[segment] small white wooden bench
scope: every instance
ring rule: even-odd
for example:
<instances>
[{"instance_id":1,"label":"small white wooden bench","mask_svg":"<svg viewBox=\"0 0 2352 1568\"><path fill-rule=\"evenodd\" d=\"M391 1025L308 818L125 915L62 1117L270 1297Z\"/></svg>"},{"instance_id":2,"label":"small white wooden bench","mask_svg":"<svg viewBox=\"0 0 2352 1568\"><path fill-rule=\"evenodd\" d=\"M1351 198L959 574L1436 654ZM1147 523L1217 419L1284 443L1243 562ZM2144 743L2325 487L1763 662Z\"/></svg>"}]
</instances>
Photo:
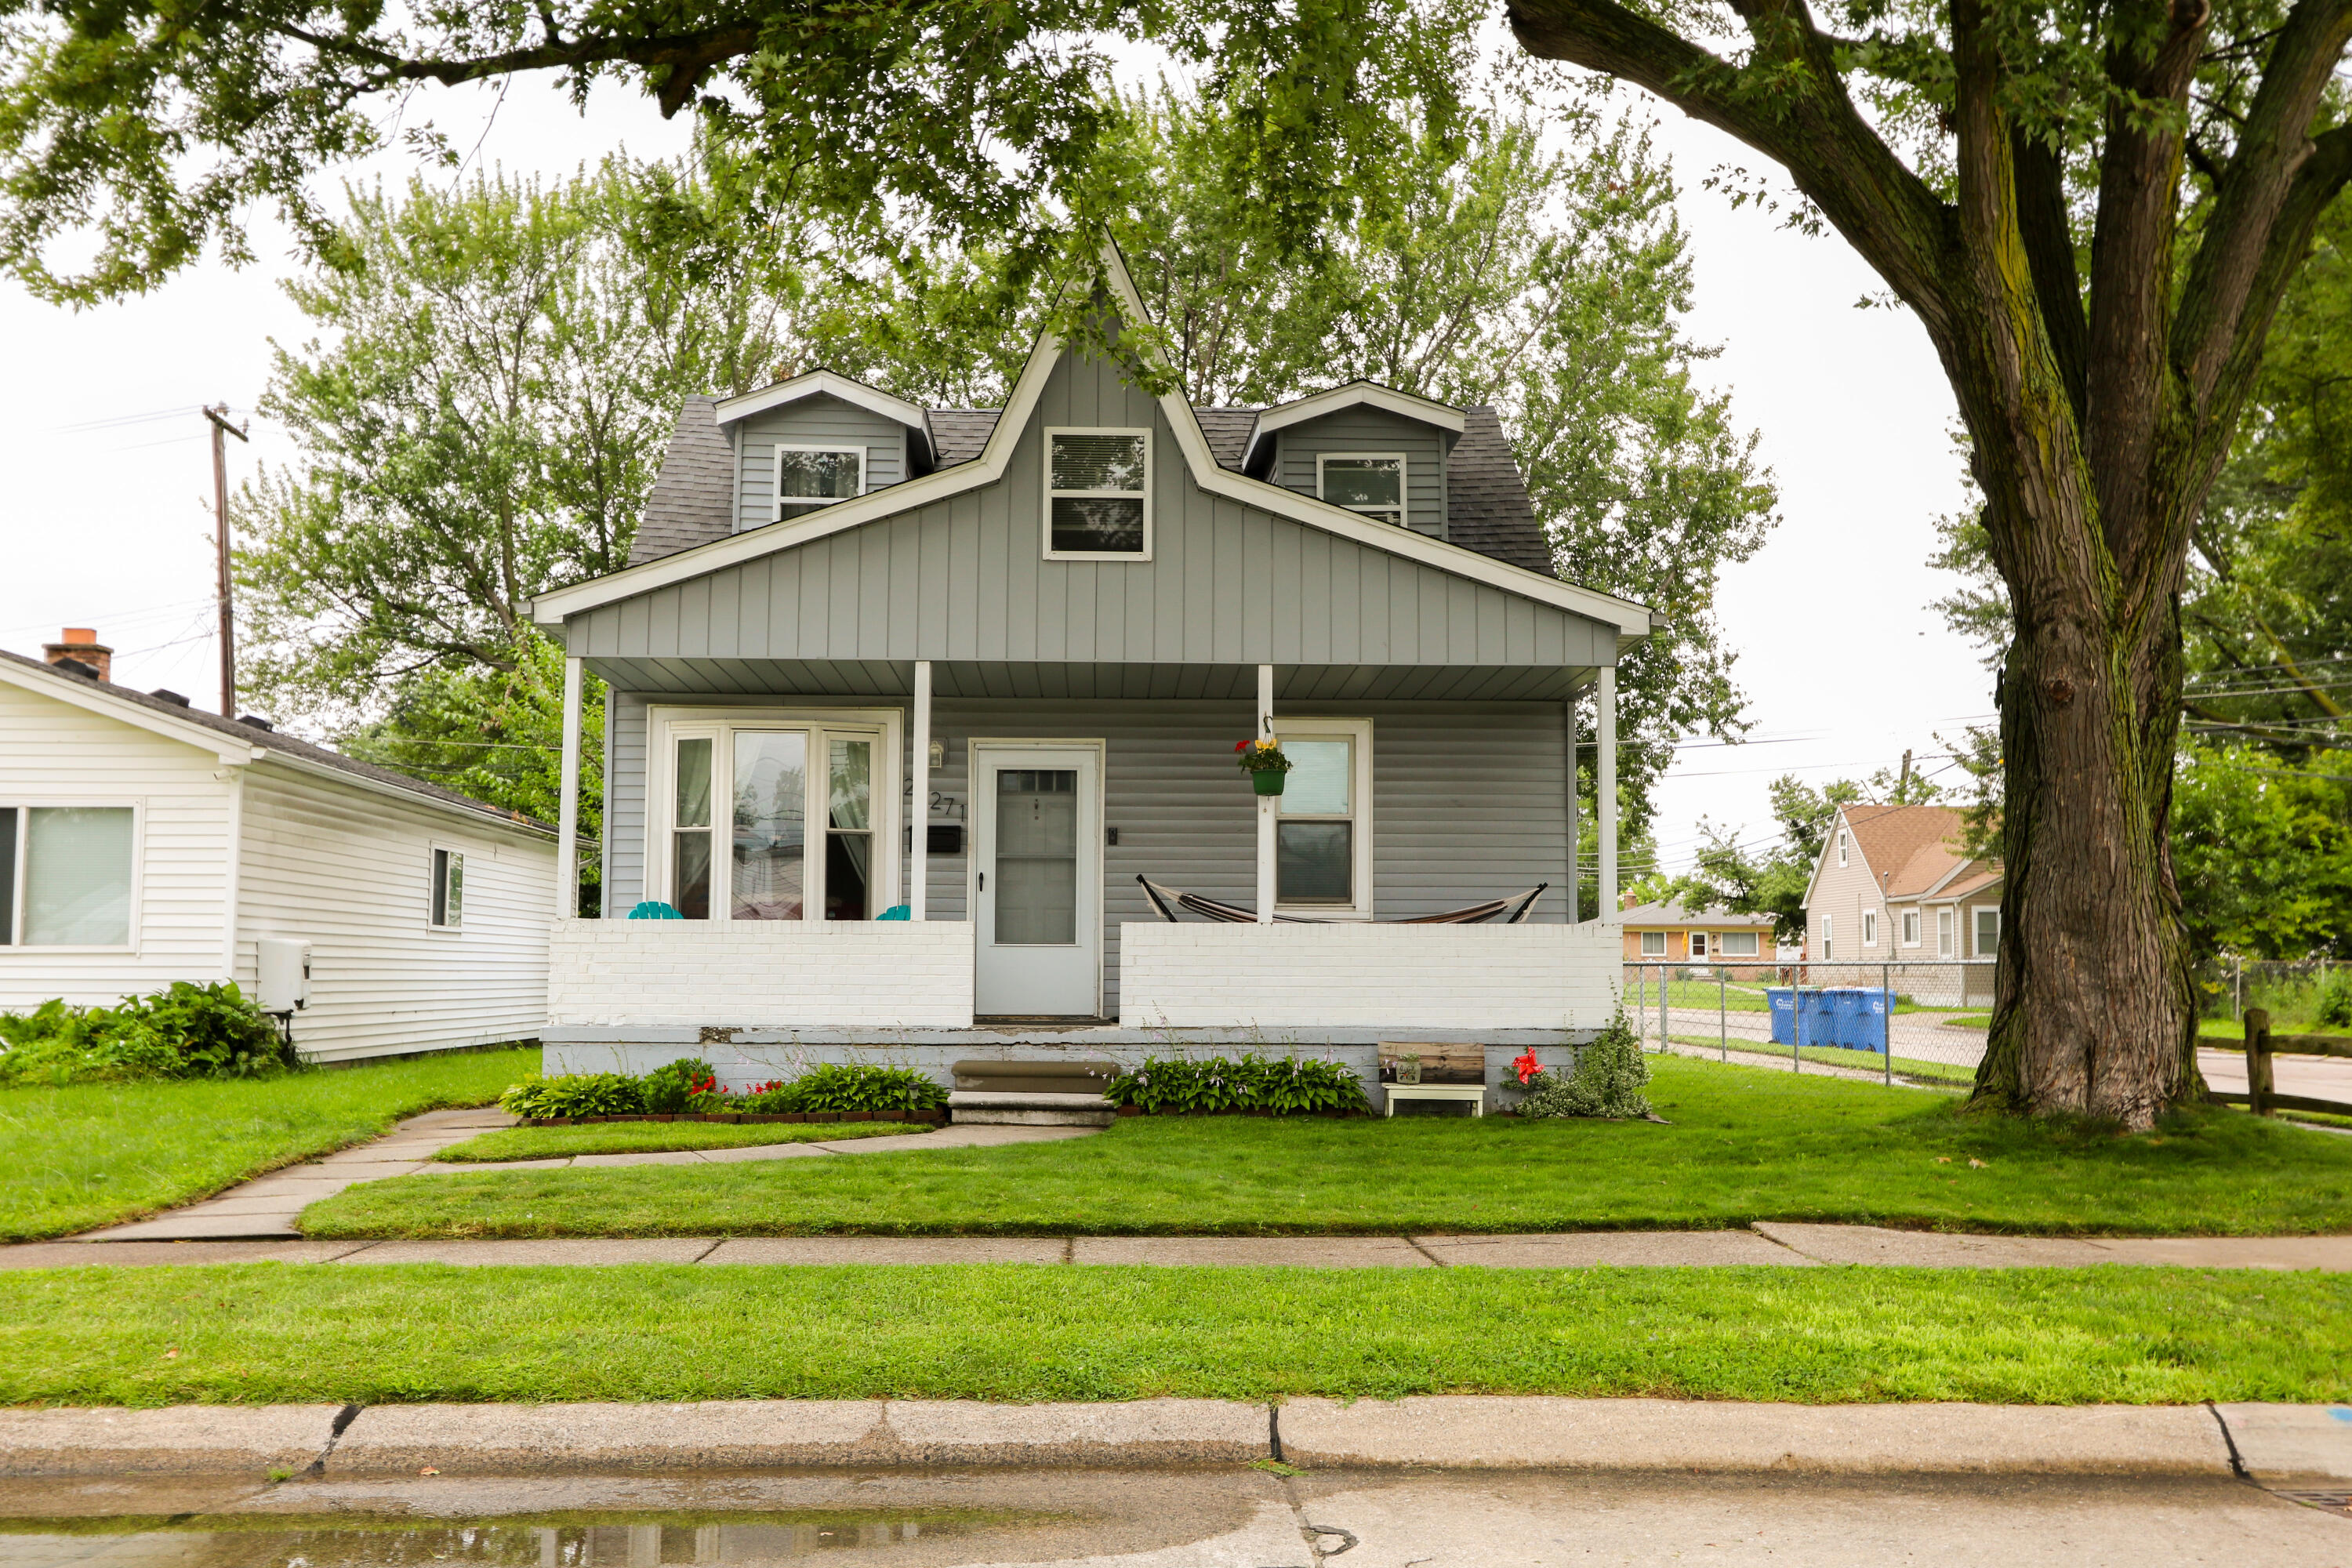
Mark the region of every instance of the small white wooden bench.
<instances>
[{"instance_id":1,"label":"small white wooden bench","mask_svg":"<svg viewBox=\"0 0 2352 1568\"><path fill-rule=\"evenodd\" d=\"M1483 1102L1486 1089L1481 1084L1391 1084L1382 1085L1386 1098L1386 1117L1393 1118L1398 1100L1405 1100L1468 1102L1472 1107L1474 1117L1483 1117Z\"/></svg>"}]
</instances>

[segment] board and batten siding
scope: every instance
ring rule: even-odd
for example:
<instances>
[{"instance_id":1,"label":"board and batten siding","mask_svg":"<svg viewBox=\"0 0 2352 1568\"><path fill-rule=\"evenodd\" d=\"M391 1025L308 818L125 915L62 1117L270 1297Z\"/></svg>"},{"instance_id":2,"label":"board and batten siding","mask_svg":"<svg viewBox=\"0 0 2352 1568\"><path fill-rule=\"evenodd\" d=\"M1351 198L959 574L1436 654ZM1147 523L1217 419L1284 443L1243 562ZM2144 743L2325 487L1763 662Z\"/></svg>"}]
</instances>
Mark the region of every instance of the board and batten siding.
<instances>
[{"instance_id":1,"label":"board and batten siding","mask_svg":"<svg viewBox=\"0 0 2352 1568\"><path fill-rule=\"evenodd\" d=\"M537 1037L545 1022L550 932L555 901L556 847L544 837L470 823L457 815L313 778L264 761L251 767L245 786L236 978L254 984L259 937L307 940L313 949L310 1005L293 1020L296 1043L310 1056L333 1059L446 1049ZM462 923L454 931L428 925L431 851L438 846L465 855Z\"/></svg>"},{"instance_id":2,"label":"board and batten siding","mask_svg":"<svg viewBox=\"0 0 2352 1568\"><path fill-rule=\"evenodd\" d=\"M738 426L738 531L775 522L774 455L777 443L803 443L824 446L856 446L864 448L863 489L871 492L909 477L908 428L883 416L823 393L743 419Z\"/></svg>"},{"instance_id":3,"label":"board and batten siding","mask_svg":"<svg viewBox=\"0 0 2352 1568\"><path fill-rule=\"evenodd\" d=\"M177 979L208 984L225 974L227 863L233 787L217 754L15 686L0 686L0 805L135 806L133 946L126 950L74 950L20 945L0 946L0 1011L25 1011L54 997L79 1005L116 1004L124 996L163 989Z\"/></svg>"},{"instance_id":4,"label":"board and batten siding","mask_svg":"<svg viewBox=\"0 0 2352 1568\"><path fill-rule=\"evenodd\" d=\"M1200 490L1155 400L1129 384L1111 362L1072 354L1056 365L1002 480L935 503L581 613L568 622L568 651L594 659L963 661L1586 668L1616 663L1616 627ZM1153 430L1153 542L1150 561L1045 560L1043 426L1136 426Z\"/></svg>"},{"instance_id":5,"label":"board and batten siding","mask_svg":"<svg viewBox=\"0 0 2352 1568\"><path fill-rule=\"evenodd\" d=\"M1320 499L1318 457L1323 454L1402 454L1406 460L1406 520L1413 531L1441 538L1446 537L1445 462L1453 434L1381 409L1359 405L1275 431L1276 456L1270 479L1286 488Z\"/></svg>"},{"instance_id":6,"label":"board and batten siding","mask_svg":"<svg viewBox=\"0 0 2352 1568\"><path fill-rule=\"evenodd\" d=\"M1117 1015L1118 928L1122 921L1157 920L1135 879L1138 875L1244 906L1255 902L1255 800L1232 758L1233 742L1251 731L1255 709L1250 702L941 700L934 703L932 731L947 756L932 772L933 822L964 824L966 854L929 856L929 918L961 921L968 914L971 742L975 739L1098 739L1105 742L1105 826L1119 829L1119 843L1104 847L1105 1010ZM1373 872L1376 917L1386 921L1426 914L1550 883L1532 919L1548 924L1567 921L1573 823L1568 788L1569 738L1560 704L1298 704L1287 716L1370 718L1373 724ZM614 775L606 820L613 841L611 913L617 918L647 892L644 886L646 702L625 694L615 704L614 757L636 762ZM713 698L715 705L819 708L823 700Z\"/></svg>"}]
</instances>

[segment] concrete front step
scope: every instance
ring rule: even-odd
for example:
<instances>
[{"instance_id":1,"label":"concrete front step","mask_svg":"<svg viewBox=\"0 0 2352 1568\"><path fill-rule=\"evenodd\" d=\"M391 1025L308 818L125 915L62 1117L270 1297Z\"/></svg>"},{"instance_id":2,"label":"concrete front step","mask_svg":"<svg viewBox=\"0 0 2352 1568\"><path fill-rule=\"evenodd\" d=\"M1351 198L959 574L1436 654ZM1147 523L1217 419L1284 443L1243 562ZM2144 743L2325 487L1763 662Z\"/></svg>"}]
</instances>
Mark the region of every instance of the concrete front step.
<instances>
[{"instance_id":1,"label":"concrete front step","mask_svg":"<svg viewBox=\"0 0 2352 1568\"><path fill-rule=\"evenodd\" d=\"M1098 1093L979 1090L958 1090L949 1095L951 1118L958 1124L1101 1127L1109 1125L1116 1116L1116 1109Z\"/></svg>"}]
</instances>

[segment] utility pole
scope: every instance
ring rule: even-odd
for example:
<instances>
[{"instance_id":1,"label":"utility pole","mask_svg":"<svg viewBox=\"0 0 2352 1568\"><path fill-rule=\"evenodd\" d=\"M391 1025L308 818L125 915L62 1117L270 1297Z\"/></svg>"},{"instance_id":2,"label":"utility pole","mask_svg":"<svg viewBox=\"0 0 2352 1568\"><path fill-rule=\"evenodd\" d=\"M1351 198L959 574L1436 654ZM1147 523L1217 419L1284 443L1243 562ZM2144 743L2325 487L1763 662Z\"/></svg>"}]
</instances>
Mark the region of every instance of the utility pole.
<instances>
[{"instance_id":1,"label":"utility pole","mask_svg":"<svg viewBox=\"0 0 2352 1568\"><path fill-rule=\"evenodd\" d=\"M210 424L215 500L217 561L217 602L221 691L220 710L224 718L236 719L236 667L231 567L231 542L226 468L225 436L235 436L241 443L249 441L246 428L226 422L227 405L224 403L203 410Z\"/></svg>"},{"instance_id":2,"label":"utility pole","mask_svg":"<svg viewBox=\"0 0 2352 1568\"><path fill-rule=\"evenodd\" d=\"M1897 789L1895 796L1897 804L1903 803L1913 767L1913 751L1907 748L1903 755ZM218 443L216 438L215 445L217 450Z\"/></svg>"}]
</instances>

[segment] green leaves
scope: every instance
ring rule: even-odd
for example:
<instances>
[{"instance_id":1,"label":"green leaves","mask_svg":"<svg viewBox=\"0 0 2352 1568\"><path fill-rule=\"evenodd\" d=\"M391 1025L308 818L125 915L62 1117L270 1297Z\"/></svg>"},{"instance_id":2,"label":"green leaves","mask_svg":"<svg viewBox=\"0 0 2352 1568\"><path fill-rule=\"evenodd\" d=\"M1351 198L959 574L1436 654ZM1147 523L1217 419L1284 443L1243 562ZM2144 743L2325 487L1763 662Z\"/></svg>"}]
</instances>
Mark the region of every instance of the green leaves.
<instances>
[{"instance_id":1,"label":"green leaves","mask_svg":"<svg viewBox=\"0 0 2352 1568\"><path fill-rule=\"evenodd\" d=\"M1104 1090L1105 1098L1120 1106L1134 1106L1148 1114L1217 1114L1244 1111L1267 1111L1282 1116L1368 1109L1360 1079L1345 1065L1327 1059L1297 1057L1270 1058L1253 1051L1238 1058L1148 1058L1138 1069L1113 1079Z\"/></svg>"}]
</instances>

